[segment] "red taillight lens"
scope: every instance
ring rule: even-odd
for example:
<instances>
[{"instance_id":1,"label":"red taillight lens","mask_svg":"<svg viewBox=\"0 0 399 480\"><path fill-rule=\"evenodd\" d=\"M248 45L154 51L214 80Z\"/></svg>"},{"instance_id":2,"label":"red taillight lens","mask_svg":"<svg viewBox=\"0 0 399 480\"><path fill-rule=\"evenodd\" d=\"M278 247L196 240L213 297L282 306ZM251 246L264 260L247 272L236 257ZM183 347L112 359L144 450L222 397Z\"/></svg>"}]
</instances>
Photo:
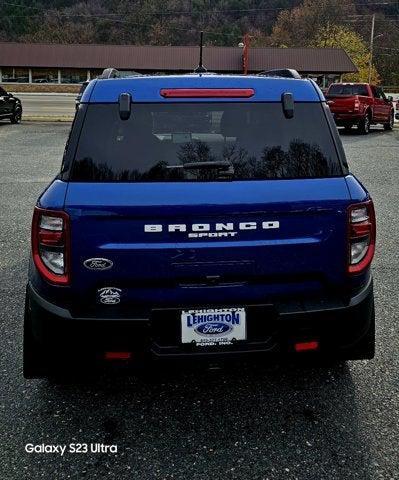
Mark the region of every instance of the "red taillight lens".
<instances>
[{"instance_id":1,"label":"red taillight lens","mask_svg":"<svg viewBox=\"0 0 399 480\"><path fill-rule=\"evenodd\" d=\"M205 88L172 88L170 89L161 89L160 92L161 96L165 98L248 98L252 97L255 93L254 89L250 88L233 88L229 89Z\"/></svg>"},{"instance_id":2,"label":"red taillight lens","mask_svg":"<svg viewBox=\"0 0 399 480\"><path fill-rule=\"evenodd\" d=\"M360 109L360 102L357 100L355 100L354 105L354 111L359 111Z\"/></svg>"},{"instance_id":3,"label":"red taillight lens","mask_svg":"<svg viewBox=\"0 0 399 480\"><path fill-rule=\"evenodd\" d=\"M312 351L320 349L319 348L319 342L314 340L315 341L299 342L295 343L294 347L296 352Z\"/></svg>"},{"instance_id":4,"label":"red taillight lens","mask_svg":"<svg viewBox=\"0 0 399 480\"><path fill-rule=\"evenodd\" d=\"M119 351L108 351L110 352L105 352L104 357L107 360L128 360L132 357L131 352Z\"/></svg>"},{"instance_id":5,"label":"red taillight lens","mask_svg":"<svg viewBox=\"0 0 399 480\"><path fill-rule=\"evenodd\" d=\"M349 258L348 271L352 274L357 274L362 272L370 265L374 255L376 234L376 223L373 203L371 200L366 202L350 206L348 211L349 247Z\"/></svg>"},{"instance_id":6,"label":"red taillight lens","mask_svg":"<svg viewBox=\"0 0 399 480\"><path fill-rule=\"evenodd\" d=\"M35 207L32 223L32 252L33 260L37 269L44 279L51 283L61 285L68 285L70 281L69 263L70 257L70 237L69 233L70 226L69 215L65 212L48 210Z\"/></svg>"}]
</instances>

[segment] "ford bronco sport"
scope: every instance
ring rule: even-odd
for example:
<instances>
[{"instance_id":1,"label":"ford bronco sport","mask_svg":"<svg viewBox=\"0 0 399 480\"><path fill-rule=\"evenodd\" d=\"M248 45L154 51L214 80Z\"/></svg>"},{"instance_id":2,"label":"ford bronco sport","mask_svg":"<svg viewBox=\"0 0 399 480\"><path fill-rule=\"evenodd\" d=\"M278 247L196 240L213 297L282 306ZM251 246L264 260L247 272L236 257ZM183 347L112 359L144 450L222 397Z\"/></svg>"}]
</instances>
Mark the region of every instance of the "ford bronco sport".
<instances>
[{"instance_id":1,"label":"ford bronco sport","mask_svg":"<svg viewBox=\"0 0 399 480\"><path fill-rule=\"evenodd\" d=\"M260 361L268 355L342 359L371 359L374 354L374 307L371 265L375 244L375 218L371 196L349 171L346 159L331 113L319 88L312 80L271 76L237 76L196 74L176 76L149 76L92 80L83 94L65 149L61 170L39 198L33 214L31 259L27 289L24 334L24 373L27 378L52 376L60 372L105 362L122 362L133 365L152 361L215 359L259 355Z\"/></svg>"}]
</instances>

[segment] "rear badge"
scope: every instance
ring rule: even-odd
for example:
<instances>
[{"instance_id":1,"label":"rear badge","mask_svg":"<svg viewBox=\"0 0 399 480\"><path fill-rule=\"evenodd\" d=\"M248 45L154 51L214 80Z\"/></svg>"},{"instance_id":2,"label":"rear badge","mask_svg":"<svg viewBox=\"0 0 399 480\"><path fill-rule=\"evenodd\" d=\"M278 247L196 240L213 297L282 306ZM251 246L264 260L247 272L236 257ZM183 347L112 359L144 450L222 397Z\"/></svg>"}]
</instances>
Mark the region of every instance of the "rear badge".
<instances>
[{"instance_id":1,"label":"rear badge","mask_svg":"<svg viewBox=\"0 0 399 480\"><path fill-rule=\"evenodd\" d=\"M90 270L107 270L113 267L113 263L111 260L104 258L91 258L86 260L83 263L86 268Z\"/></svg>"},{"instance_id":2,"label":"rear badge","mask_svg":"<svg viewBox=\"0 0 399 480\"><path fill-rule=\"evenodd\" d=\"M112 305L120 303L122 290L118 288L112 287L106 287L99 289L97 292L100 303L108 305Z\"/></svg>"},{"instance_id":3,"label":"rear badge","mask_svg":"<svg viewBox=\"0 0 399 480\"><path fill-rule=\"evenodd\" d=\"M161 233L165 232L172 233L176 233L183 232L189 238L217 238L236 237L244 231L265 230L280 229L280 221L272 221L263 221L261 222L251 221L235 223L234 222L218 223L213 224L209 223L193 224L170 224L166 225L158 224L144 224L144 233Z\"/></svg>"}]
</instances>

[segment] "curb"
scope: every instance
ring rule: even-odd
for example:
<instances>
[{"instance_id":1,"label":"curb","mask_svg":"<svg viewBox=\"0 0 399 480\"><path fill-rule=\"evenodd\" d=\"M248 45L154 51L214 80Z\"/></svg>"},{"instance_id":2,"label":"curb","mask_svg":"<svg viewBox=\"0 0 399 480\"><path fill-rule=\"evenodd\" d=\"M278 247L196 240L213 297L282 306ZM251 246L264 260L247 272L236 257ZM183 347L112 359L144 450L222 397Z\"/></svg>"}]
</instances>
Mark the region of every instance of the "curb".
<instances>
[{"instance_id":1,"label":"curb","mask_svg":"<svg viewBox=\"0 0 399 480\"><path fill-rule=\"evenodd\" d=\"M10 92L12 93L16 96L23 96L27 95L32 96L61 96L72 97L76 97L78 93L74 93L60 92L59 93L55 92Z\"/></svg>"},{"instance_id":2,"label":"curb","mask_svg":"<svg viewBox=\"0 0 399 480\"><path fill-rule=\"evenodd\" d=\"M74 117L69 117L65 116L65 117L61 116L57 117L58 116L31 116L25 115L22 117L22 121L37 122L65 122L70 123L73 121Z\"/></svg>"}]
</instances>

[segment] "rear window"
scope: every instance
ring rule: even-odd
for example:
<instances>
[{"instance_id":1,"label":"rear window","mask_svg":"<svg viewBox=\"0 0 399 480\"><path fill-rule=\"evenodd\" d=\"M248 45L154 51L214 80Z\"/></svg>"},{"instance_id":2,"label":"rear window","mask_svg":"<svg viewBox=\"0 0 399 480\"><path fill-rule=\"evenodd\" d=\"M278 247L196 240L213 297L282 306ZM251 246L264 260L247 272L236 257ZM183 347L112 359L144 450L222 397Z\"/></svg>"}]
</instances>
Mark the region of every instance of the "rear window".
<instances>
[{"instance_id":1,"label":"rear window","mask_svg":"<svg viewBox=\"0 0 399 480\"><path fill-rule=\"evenodd\" d=\"M338 84L334 85L331 85L330 89L329 87L328 95L354 95L369 96L368 91L366 85L353 85Z\"/></svg>"},{"instance_id":2,"label":"rear window","mask_svg":"<svg viewBox=\"0 0 399 480\"><path fill-rule=\"evenodd\" d=\"M93 104L88 106L70 177L71 181L98 182L138 182L244 180L327 177L342 175L342 171L330 130L321 103L296 103L294 119L285 117L280 103L198 103L133 104L130 118L124 121L120 119L118 104Z\"/></svg>"}]
</instances>

